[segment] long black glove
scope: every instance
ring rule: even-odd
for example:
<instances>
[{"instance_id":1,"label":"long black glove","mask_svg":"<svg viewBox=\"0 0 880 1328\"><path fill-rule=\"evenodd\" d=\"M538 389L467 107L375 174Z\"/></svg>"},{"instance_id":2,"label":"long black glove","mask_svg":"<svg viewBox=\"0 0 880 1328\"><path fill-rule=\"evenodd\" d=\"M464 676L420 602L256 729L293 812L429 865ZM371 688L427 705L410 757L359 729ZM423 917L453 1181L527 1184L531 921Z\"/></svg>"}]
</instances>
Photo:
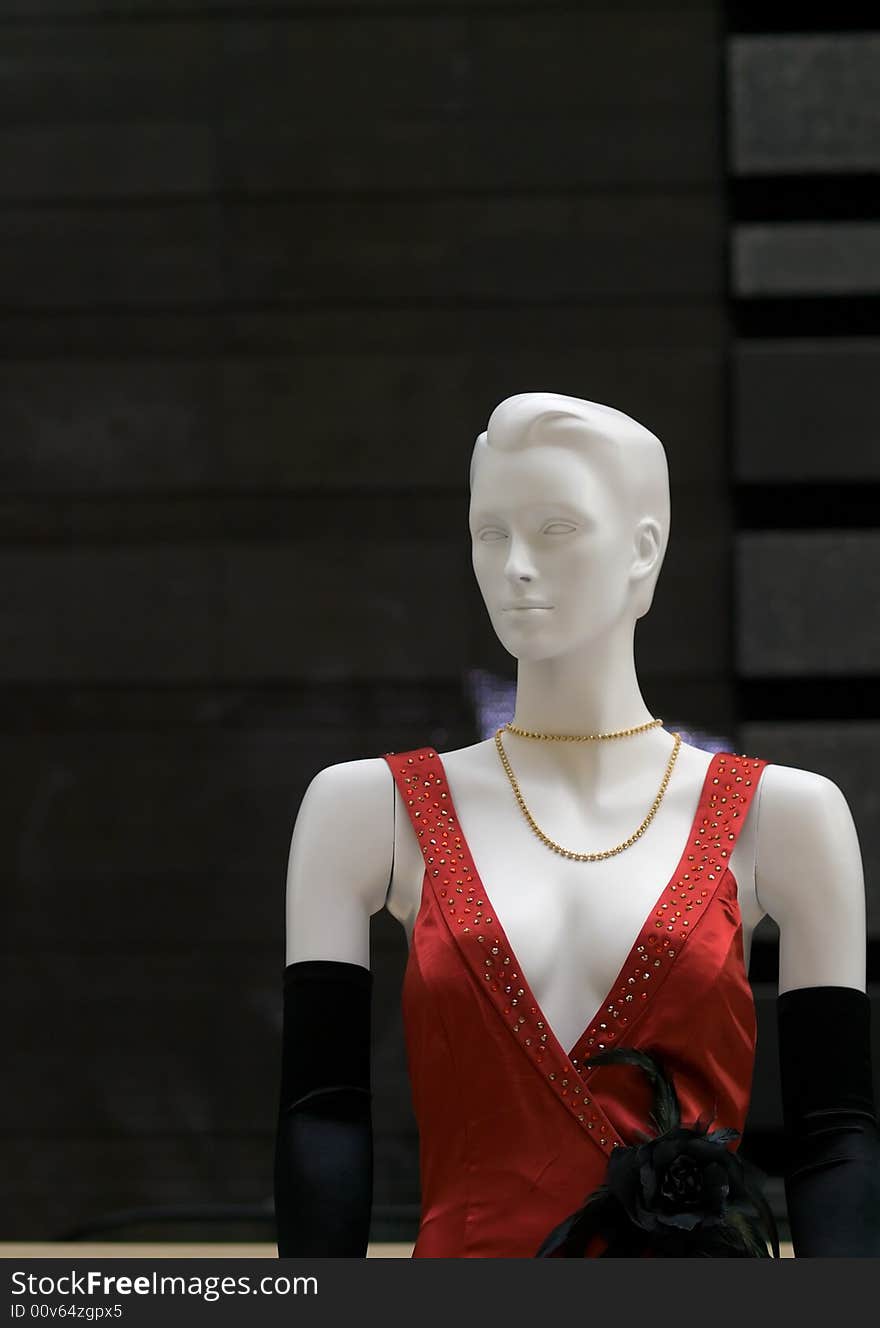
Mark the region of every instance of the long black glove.
<instances>
[{"instance_id":1,"label":"long black glove","mask_svg":"<svg viewBox=\"0 0 880 1328\"><path fill-rule=\"evenodd\" d=\"M866 994L851 987L819 986L788 990L776 998L783 1111L787 1142L784 1181L794 1257L880 1257L880 1143L872 1079L870 1036L870 1001Z\"/></svg>"},{"instance_id":2,"label":"long black glove","mask_svg":"<svg viewBox=\"0 0 880 1328\"><path fill-rule=\"evenodd\" d=\"M372 972L352 962L307 959L285 966L281 1092L275 1155L274 1190L279 1257L365 1257L369 1238L373 1183L372 1105L370 1065Z\"/></svg>"}]
</instances>

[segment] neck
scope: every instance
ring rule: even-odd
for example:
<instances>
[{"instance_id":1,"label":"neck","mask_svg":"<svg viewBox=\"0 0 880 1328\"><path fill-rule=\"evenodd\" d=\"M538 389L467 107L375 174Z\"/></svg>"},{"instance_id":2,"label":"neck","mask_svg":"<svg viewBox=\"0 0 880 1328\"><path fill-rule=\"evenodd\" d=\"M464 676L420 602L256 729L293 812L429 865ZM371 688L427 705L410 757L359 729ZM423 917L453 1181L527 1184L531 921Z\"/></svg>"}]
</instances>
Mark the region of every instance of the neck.
<instances>
[{"instance_id":1,"label":"neck","mask_svg":"<svg viewBox=\"0 0 880 1328\"><path fill-rule=\"evenodd\" d=\"M542 660L520 660L518 666L514 723L525 729L546 733L586 734L615 731L640 725L655 717L643 700L636 674L633 653L633 625L623 623L618 629L565 656Z\"/></svg>"},{"instance_id":2,"label":"neck","mask_svg":"<svg viewBox=\"0 0 880 1328\"><path fill-rule=\"evenodd\" d=\"M587 734L611 732L634 727L655 718L645 703L638 684L633 657L633 624L598 641L594 640L569 656L537 661L519 661L514 724L531 731L552 734ZM629 782L634 778L659 779L674 740L659 726L618 740L590 742L540 742L505 733L505 744L517 772L524 773L528 781L547 777L571 783L578 797L589 800L597 789Z\"/></svg>"}]
</instances>

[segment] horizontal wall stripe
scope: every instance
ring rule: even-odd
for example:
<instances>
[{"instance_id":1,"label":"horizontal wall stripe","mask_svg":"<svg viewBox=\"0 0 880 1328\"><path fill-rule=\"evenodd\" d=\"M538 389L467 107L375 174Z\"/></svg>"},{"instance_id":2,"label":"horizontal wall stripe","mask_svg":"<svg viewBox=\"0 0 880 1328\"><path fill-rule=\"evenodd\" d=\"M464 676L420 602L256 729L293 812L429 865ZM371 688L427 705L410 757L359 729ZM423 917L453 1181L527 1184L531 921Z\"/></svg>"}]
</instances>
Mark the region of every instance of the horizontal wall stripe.
<instances>
[{"instance_id":1,"label":"horizontal wall stripe","mask_svg":"<svg viewBox=\"0 0 880 1328\"><path fill-rule=\"evenodd\" d=\"M538 120L527 116L514 123L487 115L451 121L427 109L416 118L400 113L336 125L323 119L292 123L284 119L226 119L214 125L193 121L28 125L0 132L0 152L6 166L0 184L0 198L11 204L193 199L221 190L226 199L244 195L271 197L325 196L342 203L361 194L381 195L389 201L462 192L484 197L494 192L558 194L562 182L571 191L662 187L668 193L716 179L720 136L716 120L694 116L685 108L659 106L648 124L622 106L613 139L607 133L607 118L566 113Z\"/></svg>"},{"instance_id":2,"label":"horizontal wall stripe","mask_svg":"<svg viewBox=\"0 0 880 1328\"><path fill-rule=\"evenodd\" d=\"M880 294L880 221L818 223L802 222L743 225L734 229L732 237L732 274L733 294L739 297Z\"/></svg>"},{"instance_id":3,"label":"horizontal wall stripe","mask_svg":"<svg viewBox=\"0 0 880 1328\"><path fill-rule=\"evenodd\" d=\"M839 174L827 173L760 176L740 176L729 181L728 196L731 216L740 224L752 222L768 223L801 221L819 224L840 221L861 221L877 214L878 188L877 174L870 172Z\"/></svg>"},{"instance_id":4,"label":"horizontal wall stripe","mask_svg":"<svg viewBox=\"0 0 880 1328\"><path fill-rule=\"evenodd\" d=\"M221 543L191 549L166 546L148 550L119 546L109 551L74 548L64 552L2 553L0 567L8 585L0 681L93 680L131 684L143 681L280 680L327 678L450 676L466 658L468 614L461 606L478 598L469 565L469 546L461 546L459 560L450 555L448 537L411 526L408 540L365 542L356 531L278 548L230 548ZM432 633L424 629L426 594L440 587L456 608Z\"/></svg>"},{"instance_id":5,"label":"horizontal wall stripe","mask_svg":"<svg viewBox=\"0 0 880 1328\"><path fill-rule=\"evenodd\" d=\"M263 119L295 122L319 117L325 123L375 122L388 113L402 112L413 121L439 112L451 122L476 115L539 119L549 113L611 117L637 106L639 119L648 122L652 108L678 106L700 116L715 93L717 25L713 6L643 5L636 11L621 5L556 7L552 5L482 10L463 5L415 14L391 8L387 13L317 6L290 16L242 6L235 18L199 16L186 6L179 18L119 15L112 21L8 24L3 37L5 64L0 106L5 127L20 124L111 122L166 119L215 123L246 106Z\"/></svg>"},{"instance_id":6,"label":"horizontal wall stripe","mask_svg":"<svg viewBox=\"0 0 880 1328\"><path fill-rule=\"evenodd\" d=\"M827 340L835 336L852 337L880 337L880 295L845 295L831 296L811 295L795 298L780 296L749 300L736 300L731 306L731 323L738 338L802 338Z\"/></svg>"},{"instance_id":7,"label":"horizontal wall stripe","mask_svg":"<svg viewBox=\"0 0 880 1328\"><path fill-rule=\"evenodd\" d=\"M536 7L527 0L0 0L0 19L81 20L116 18L121 4L126 20L143 21L187 22L196 15L204 22L235 20L241 22L251 22L255 15L264 19L295 17L313 18L321 14L362 20L382 16L386 11L394 15L404 13L423 17L429 21L438 14L466 14L470 12L518 13ZM541 0L540 11L558 14L586 12L599 18L609 10L649 14L653 12L650 0ZM705 0L675 0L675 11L705 9Z\"/></svg>"},{"instance_id":8,"label":"horizontal wall stripe","mask_svg":"<svg viewBox=\"0 0 880 1328\"><path fill-rule=\"evenodd\" d=\"M809 32L825 32L836 35L844 31L866 31L876 27L876 6L873 0L841 0L833 6L819 7L806 7L797 0L727 0L725 6L728 31L755 32L764 35L773 32L787 35Z\"/></svg>"},{"instance_id":9,"label":"horizontal wall stripe","mask_svg":"<svg viewBox=\"0 0 880 1328\"><path fill-rule=\"evenodd\" d=\"M74 357L95 357L119 372L125 358L149 357L154 363L184 361L184 373L191 358L314 357L338 356L350 368L359 357L395 357L402 372L414 357L473 354L481 365L495 354L494 381L503 381L503 362L510 354L515 368L525 356L560 355L619 356L639 382L641 371L634 367L661 347L669 352L681 347L720 357L727 329L720 301L709 298L663 300L620 296L560 303L548 300L476 299L409 304L404 298L360 302L350 299L301 305L296 311L251 303L245 308L188 309L166 306L159 310L107 307L52 312L0 310L0 362L54 359L66 364ZM570 382L583 384L579 373Z\"/></svg>"},{"instance_id":10,"label":"horizontal wall stripe","mask_svg":"<svg viewBox=\"0 0 880 1328\"><path fill-rule=\"evenodd\" d=\"M501 357L496 345L428 350L351 354L314 347L312 353L135 360L89 359L0 363L0 481L8 504L0 541L16 537L8 500L14 495L88 495L99 505L102 495L192 493L256 493L265 508L263 518L255 507L254 526L262 519L271 527L273 509L290 490L379 493L436 486L465 496L473 441L497 402L520 390L524 382L621 406L665 440L673 481L689 488L714 483L719 464L705 440L717 435L723 362L721 345L658 344L626 357L609 345L567 344L551 315L540 315L551 344L508 347ZM48 536L53 524L38 518Z\"/></svg>"},{"instance_id":11,"label":"horizontal wall stripe","mask_svg":"<svg viewBox=\"0 0 880 1328\"><path fill-rule=\"evenodd\" d=\"M722 235L711 192L675 197L658 192L620 195L420 200L356 200L342 206L329 202L183 202L169 206L14 208L0 211L0 243L18 259L0 273L0 300L9 311L142 308L155 310L222 305L336 305L484 301L562 303L589 297L618 296L641 300L712 296L721 286L718 253Z\"/></svg>"}]
</instances>

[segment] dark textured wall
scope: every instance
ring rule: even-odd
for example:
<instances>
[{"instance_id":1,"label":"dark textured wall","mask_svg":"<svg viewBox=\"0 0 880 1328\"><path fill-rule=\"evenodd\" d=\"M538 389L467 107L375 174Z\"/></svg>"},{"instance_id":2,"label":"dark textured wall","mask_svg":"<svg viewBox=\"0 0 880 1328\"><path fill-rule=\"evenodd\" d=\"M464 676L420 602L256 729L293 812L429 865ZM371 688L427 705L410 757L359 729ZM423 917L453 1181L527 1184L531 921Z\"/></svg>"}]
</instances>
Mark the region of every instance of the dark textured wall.
<instances>
[{"instance_id":1,"label":"dark textured wall","mask_svg":"<svg viewBox=\"0 0 880 1328\"><path fill-rule=\"evenodd\" d=\"M8 1199L0 1211L2 1238L53 1238L121 1209L226 1203L264 1207L270 1195L283 951L283 890L289 836L305 783L324 764L427 742L454 747L477 736L462 678L471 666L510 673L471 584L466 529L467 467L473 439L500 398L539 388L607 401L645 421L666 443L673 485L673 536L653 611L638 630L638 659L646 697L667 722L733 735L732 534L724 421L726 309L719 5L602 0L566 4L355 0L344 5L0 0L3 57L0 198L0 477L2 488L0 734L7 777L3 811L3 1037L16 1078L0 1102ZM375 918L376 1233L411 1230L418 1199L417 1156L398 1018L403 936L387 915Z\"/></svg>"},{"instance_id":2,"label":"dark textured wall","mask_svg":"<svg viewBox=\"0 0 880 1328\"><path fill-rule=\"evenodd\" d=\"M726 47L732 345L730 362L731 448L737 523L735 596L737 713L742 746L774 762L821 772L841 786L854 816L864 860L868 931L868 993L872 996L875 1069L880 1063L880 853L877 842L880 633L876 608L880 592L880 481L876 384L880 355L880 138L880 39L875 8L848 0L823 13L775 0L769 4L731 2ZM758 1065L749 1123L753 1145L763 1135L766 1164L779 1155L774 1135L779 1123L776 1053L774 924L762 924L763 941L751 967L759 1011ZM828 917L828 944L834 945L834 918Z\"/></svg>"}]
</instances>

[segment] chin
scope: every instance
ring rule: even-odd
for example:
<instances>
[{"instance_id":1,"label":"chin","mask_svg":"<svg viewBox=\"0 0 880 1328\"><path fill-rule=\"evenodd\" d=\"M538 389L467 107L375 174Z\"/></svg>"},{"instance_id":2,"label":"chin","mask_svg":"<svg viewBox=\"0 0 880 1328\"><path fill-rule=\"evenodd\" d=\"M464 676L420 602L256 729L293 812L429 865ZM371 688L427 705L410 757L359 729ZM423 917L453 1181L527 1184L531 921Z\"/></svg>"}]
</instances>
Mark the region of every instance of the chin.
<instances>
[{"instance_id":1,"label":"chin","mask_svg":"<svg viewBox=\"0 0 880 1328\"><path fill-rule=\"evenodd\" d=\"M548 639L548 634L536 635L530 640L523 640L525 634L503 633L498 632L499 639L507 652L517 660L526 661L539 661L556 657L562 653L559 644Z\"/></svg>"}]
</instances>

